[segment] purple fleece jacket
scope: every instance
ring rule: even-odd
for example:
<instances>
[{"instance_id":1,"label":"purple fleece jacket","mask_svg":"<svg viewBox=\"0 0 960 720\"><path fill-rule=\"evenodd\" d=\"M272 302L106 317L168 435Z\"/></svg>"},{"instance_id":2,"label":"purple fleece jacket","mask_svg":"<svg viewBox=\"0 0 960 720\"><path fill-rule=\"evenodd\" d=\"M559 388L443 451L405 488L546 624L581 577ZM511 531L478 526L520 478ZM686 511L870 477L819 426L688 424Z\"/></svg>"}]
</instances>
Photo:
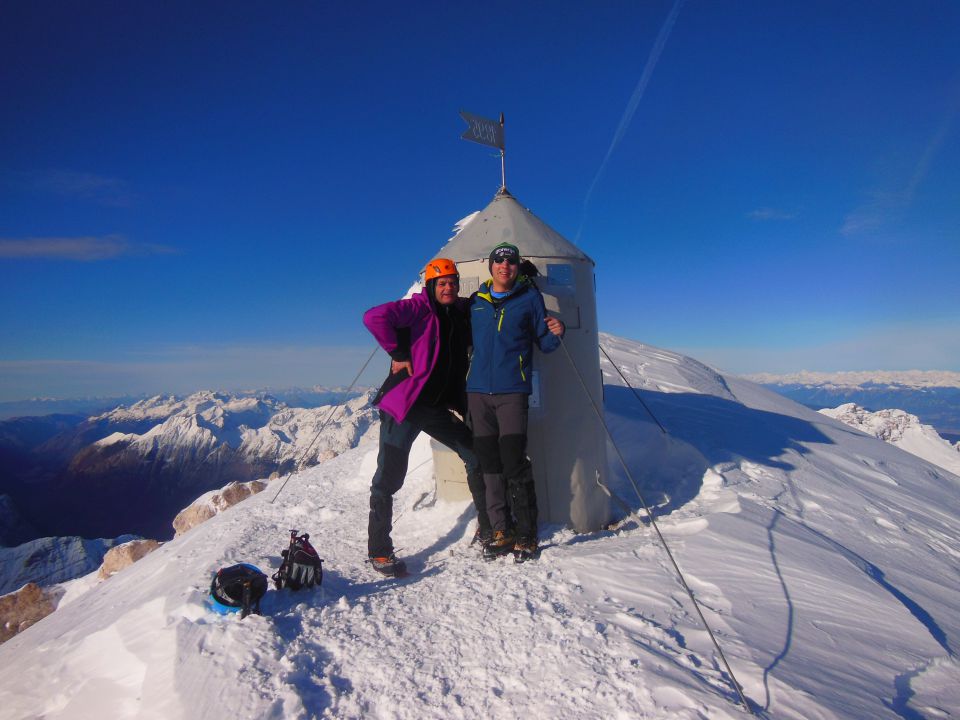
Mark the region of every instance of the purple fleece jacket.
<instances>
[{"instance_id":1,"label":"purple fleece jacket","mask_svg":"<svg viewBox=\"0 0 960 720\"><path fill-rule=\"evenodd\" d=\"M386 303L369 309L363 316L364 324L384 350L393 357L398 348L397 329L410 328L410 357L413 373L383 395L379 403L380 409L388 413L398 422L402 422L417 399L436 363L439 338L439 320L428 294L428 289L424 288L421 293L410 298ZM458 298L457 306L465 311L468 303L465 298Z\"/></svg>"}]
</instances>

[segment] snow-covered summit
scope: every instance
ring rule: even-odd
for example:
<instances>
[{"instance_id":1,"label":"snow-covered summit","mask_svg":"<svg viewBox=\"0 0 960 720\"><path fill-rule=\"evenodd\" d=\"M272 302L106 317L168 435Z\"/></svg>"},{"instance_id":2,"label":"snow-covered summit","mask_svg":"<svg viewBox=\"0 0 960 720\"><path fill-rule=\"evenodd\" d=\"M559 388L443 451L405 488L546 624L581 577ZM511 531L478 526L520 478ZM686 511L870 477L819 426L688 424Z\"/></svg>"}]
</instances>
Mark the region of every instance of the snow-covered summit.
<instances>
[{"instance_id":1,"label":"snow-covered summit","mask_svg":"<svg viewBox=\"0 0 960 720\"><path fill-rule=\"evenodd\" d=\"M119 407L90 419L95 420L105 420L116 423L154 419L158 420L177 415L197 415L210 422L219 423L222 428L224 418L233 416L237 424L254 422L259 418L272 414L286 405L269 395L253 396L237 396L225 393L207 390L202 390L185 397L159 395L135 403L127 407Z\"/></svg>"},{"instance_id":2,"label":"snow-covered summit","mask_svg":"<svg viewBox=\"0 0 960 720\"><path fill-rule=\"evenodd\" d=\"M847 403L832 409L821 409L819 412L912 453L959 476L960 476L960 443L953 445L941 437L933 427L922 423L917 416L898 409L887 409L871 412L854 403Z\"/></svg>"},{"instance_id":3,"label":"snow-covered summit","mask_svg":"<svg viewBox=\"0 0 960 720\"><path fill-rule=\"evenodd\" d=\"M832 409L826 408L819 411L823 414L841 421L850 426L858 428L887 442L896 444L912 431L922 432L925 428L932 431L931 426L924 426L917 417L898 409L887 409L874 412L869 411L854 403L847 403Z\"/></svg>"},{"instance_id":4,"label":"snow-covered summit","mask_svg":"<svg viewBox=\"0 0 960 720\"><path fill-rule=\"evenodd\" d=\"M415 445L406 482L396 499L394 540L414 573L404 580L383 580L365 563L369 481L377 459L374 437L365 437L355 449L291 477L282 494L259 493L162 547L0 647L0 702L10 717L81 718L457 718L490 717L725 719L743 717L727 674L649 524L629 518L614 531L579 536L559 526L542 527L543 555L536 563L482 562L469 544L474 522L470 506L436 499L429 443L422 436ZM790 720L948 718L960 707L960 539L960 477L742 379L724 376L682 355L604 335L605 417L640 491L658 508L658 523L751 704L760 716ZM306 531L326 562L323 588L309 593L268 592L262 617L217 617L205 605L211 574L219 567L244 560L272 572L291 527ZM611 480L612 490L635 510L639 504L625 476Z\"/></svg>"}]
</instances>

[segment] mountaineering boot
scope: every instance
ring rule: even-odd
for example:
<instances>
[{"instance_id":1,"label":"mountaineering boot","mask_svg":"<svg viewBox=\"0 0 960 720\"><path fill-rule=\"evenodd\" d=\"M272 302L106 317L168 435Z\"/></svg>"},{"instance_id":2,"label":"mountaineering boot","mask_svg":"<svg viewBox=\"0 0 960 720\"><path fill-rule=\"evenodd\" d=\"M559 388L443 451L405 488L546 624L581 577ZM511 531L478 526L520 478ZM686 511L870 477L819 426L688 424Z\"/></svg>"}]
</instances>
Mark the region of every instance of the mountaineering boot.
<instances>
[{"instance_id":1,"label":"mountaineering boot","mask_svg":"<svg viewBox=\"0 0 960 720\"><path fill-rule=\"evenodd\" d=\"M482 554L484 559L489 561L501 556L511 551L514 545L514 537L512 532L498 530L493 532L491 539L483 545Z\"/></svg>"},{"instance_id":2,"label":"mountaineering boot","mask_svg":"<svg viewBox=\"0 0 960 720\"><path fill-rule=\"evenodd\" d=\"M492 540L493 532L490 528L484 528L478 525L476 529L473 537L470 543L471 546L479 543L482 548L484 546Z\"/></svg>"},{"instance_id":3,"label":"mountaineering boot","mask_svg":"<svg viewBox=\"0 0 960 720\"><path fill-rule=\"evenodd\" d=\"M531 560L535 560L539 558L540 550L536 539L524 538L519 538L512 548L515 563L522 563Z\"/></svg>"},{"instance_id":4,"label":"mountaineering boot","mask_svg":"<svg viewBox=\"0 0 960 720\"><path fill-rule=\"evenodd\" d=\"M397 559L392 552L389 556L371 557L370 562L375 570L388 577L403 577L406 573L406 564L401 560Z\"/></svg>"}]
</instances>

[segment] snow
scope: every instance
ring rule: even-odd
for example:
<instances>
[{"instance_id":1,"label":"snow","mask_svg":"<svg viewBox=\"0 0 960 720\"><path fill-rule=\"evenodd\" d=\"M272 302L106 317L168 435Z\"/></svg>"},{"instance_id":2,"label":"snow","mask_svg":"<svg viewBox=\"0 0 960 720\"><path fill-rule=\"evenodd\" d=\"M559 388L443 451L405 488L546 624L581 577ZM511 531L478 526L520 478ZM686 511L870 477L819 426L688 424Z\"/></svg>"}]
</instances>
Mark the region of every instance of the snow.
<instances>
[{"instance_id":1,"label":"snow","mask_svg":"<svg viewBox=\"0 0 960 720\"><path fill-rule=\"evenodd\" d=\"M354 446L375 420L369 404L370 393L351 399L342 406L322 406L314 408L291 408L271 397L241 397L209 391L202 391L183 398L159 396L136 403L128 408L120 407L91 420L111 423L140 422L155 422L141 434L115 432L93 444L103 450L113 447L139 457L204 458L225 445L252 461L259 460L278 464L295 461L301 466L327 459ZM336 408L322 436L312 447L319 429Z\"/></svg>"},{"instance_id":2,"label":"snow","mask_svg":"<svg viewBox=\"0 0 960 720\"><path fill-rule=\"evenodd\" d=\"M845 424L881 439L930 462L960 477L960 443L952 445L941 437L933 427L922 423L917 416L898 409L887 409L871 412L853 403L845 403L834 409L820 409L820 413L839 420Z\"/></svg>"},{"instance_id":3,"label":"snow","mask_svg":"<svg viewBox=\"0 0 960 720\"><path fill-rule=\"evenodd\" d=\"M115 432L95 442L94 444L101 447L107 447L119 443L126 443L134 441L139 437L135 434L118 432Z\"/></svg>"},{"instance_id":4,"label":"snow","mask_svg":"<svg viewBox=\"0 0 960 720\"><path fill-rule=\"evenodd\" d=\"M865 385L886 386L890 388L931 388L960 387L960 372L944 371L881 371L846 371L833 373L802 371L798 373L784 374L757 373L743 376L747 379L760 384L822 386L828 388L858 388Z\"/></svg>"},{"instance_id":5,"label":"snow","mask_svg":"<svg viewBox=\"0 0 960 720\"><path fill-rule=\"evenodd\" d=\"M52 585L91 572L99 567L107 550L136 538L131 535L124 535L114 539L86 539L76 536L39 538L14 547L0 547L0 595L15 591L28 582L34 582L42 586Z\"/></svg>"},{"instance_id":6,"label":"snow","mask_svg":"<svg viewBox=\"0 0 960 720\"><path fill-rule=\"evenodd\" d=\"M615 718L720 719L744 717L727 674L650 525L631 516L612 530L580 536L560 526L541 527L544 553L537 563L482 562L470 543L474 513L467 504L436 500L429 443L422 435L413 448L406 485L397 495L394 540L413 573L403 580L382 579L365 562L367 496L376 458L375 431L362 436L356 448L292 477L280 497L261 492L172 541L124 571L61 604L59 610L0 647L0 703L9 717L82 718ZM602 344L669 435L664 434L604 357L606 419L641 492L657 509L659 526L754 709L765 716L788 719L953 717L960 708L960 669L954 654L960 640L959 477L742 379L728 377L681 355L605 335ZM207 610L206 593L216 568L242 561L275 571L290 528L306 531L326 562L323 586L311 592L268 592L261 617L218 616ZM622 470L613 466L612 490L635 510L639 504Z\"/></svg>"}]
</instances>

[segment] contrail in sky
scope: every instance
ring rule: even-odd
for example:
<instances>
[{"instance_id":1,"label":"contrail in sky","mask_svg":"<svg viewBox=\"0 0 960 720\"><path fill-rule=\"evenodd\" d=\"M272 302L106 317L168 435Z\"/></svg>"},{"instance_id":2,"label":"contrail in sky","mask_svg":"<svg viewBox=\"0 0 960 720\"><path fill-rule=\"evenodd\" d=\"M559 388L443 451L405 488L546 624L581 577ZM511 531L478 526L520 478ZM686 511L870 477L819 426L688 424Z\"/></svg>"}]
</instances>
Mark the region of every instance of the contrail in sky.
<instances>
[{"instance_id":1,"label":"contrail in sky","mask_svg":"<svg viewBox=\"0 0 960 720\"><path fill-rule=\"evenodd\" d=\"M627 129L631 122L674 25L679 12L684 0L676 0L671 11L660 30L651 51L641 77L630 99L607 152L587 191L583 206L580 226L577 232L576 241L578 242L584 225L587 207L593 192L613 153L625 134Z\"/></svg>"}]
</instances>

